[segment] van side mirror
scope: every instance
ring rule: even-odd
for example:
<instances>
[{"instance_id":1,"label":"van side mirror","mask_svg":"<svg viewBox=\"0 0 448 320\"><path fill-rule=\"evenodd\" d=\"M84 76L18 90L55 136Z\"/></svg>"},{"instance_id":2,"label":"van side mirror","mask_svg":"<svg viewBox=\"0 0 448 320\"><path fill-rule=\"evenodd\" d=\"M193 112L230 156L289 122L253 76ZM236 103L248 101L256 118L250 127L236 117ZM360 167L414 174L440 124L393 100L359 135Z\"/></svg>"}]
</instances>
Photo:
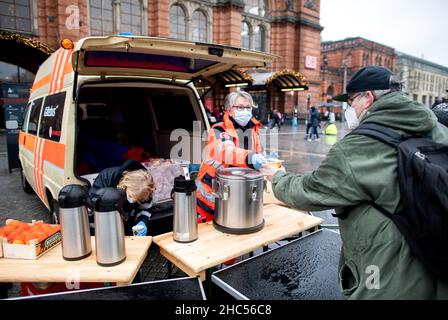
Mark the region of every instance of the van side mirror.
<instances>
[{"instance_id":1,"label":"van side mirror","mask_svg":"<svg viewBox=\"0 0 448 320\"><path fill-rule=\"evenodd\" d=\"M19 129L18 128L18 121L16 120L9 120L5 122L6 129L11 130Z\"/></svg>"}]
</instances>

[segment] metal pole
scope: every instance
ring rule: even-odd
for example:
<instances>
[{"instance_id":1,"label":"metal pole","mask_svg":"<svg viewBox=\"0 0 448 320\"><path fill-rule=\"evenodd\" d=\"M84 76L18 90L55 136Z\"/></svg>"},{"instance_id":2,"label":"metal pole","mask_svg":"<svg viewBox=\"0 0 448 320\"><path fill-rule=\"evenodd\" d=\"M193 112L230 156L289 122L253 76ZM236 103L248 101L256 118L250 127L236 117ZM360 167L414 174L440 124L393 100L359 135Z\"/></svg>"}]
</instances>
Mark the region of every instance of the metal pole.
<instances>
[{"instance_id":1,"label":"metal pole","mask_svg":"<svg viewBox=\"0 0 448 320\"><path fill-rule=\"evenodd\" d=\"M343 60L344 75L343 78L343 90L344 94L346 92L347 80L347 65L346 60ZM346 101L345 103L344 101L342 107L343 107L343 111L341 115L341 122L345 122L345 118L344 113L346 109L347 105Z\"/></svg>"}]
</instances>

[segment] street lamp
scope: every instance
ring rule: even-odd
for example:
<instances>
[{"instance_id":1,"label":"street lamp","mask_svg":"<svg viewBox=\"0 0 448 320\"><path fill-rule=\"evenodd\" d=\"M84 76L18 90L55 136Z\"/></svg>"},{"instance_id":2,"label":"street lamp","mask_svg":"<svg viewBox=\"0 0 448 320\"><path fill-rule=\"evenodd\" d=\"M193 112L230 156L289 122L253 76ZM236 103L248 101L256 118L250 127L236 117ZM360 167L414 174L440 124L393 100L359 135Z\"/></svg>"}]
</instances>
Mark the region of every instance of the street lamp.
<instances>
[{"instance_id":1,"label":"street lamp","mask_svg":"<svg viewBox=\"0 0 448 320\"><path fill-rule=\"evenodd\" d=\"M323 61L323 86L322 99L322 103L323 103L327 102L324 100L326 100L325 98L327 94L326 76L327 69L328 67L328 57L326 56L324 56Z\"/></svg>"},{"instance_id":2,"label":"street lamp","mask_svg":"<svg viewBox=\"0 0 448 320\"><path fill-rule=\"evenodd\" d=\"M342 63L342 67L344 71L343 76L343 93L347 92L346 91L347 81L347 60L345 59L343 59ZM347 105L346 101L345 103L344 101L342 105L343 111L341 115L341 122L344 122L345 120L345 115L344 115Z\"/></svg>"}]
</instances>

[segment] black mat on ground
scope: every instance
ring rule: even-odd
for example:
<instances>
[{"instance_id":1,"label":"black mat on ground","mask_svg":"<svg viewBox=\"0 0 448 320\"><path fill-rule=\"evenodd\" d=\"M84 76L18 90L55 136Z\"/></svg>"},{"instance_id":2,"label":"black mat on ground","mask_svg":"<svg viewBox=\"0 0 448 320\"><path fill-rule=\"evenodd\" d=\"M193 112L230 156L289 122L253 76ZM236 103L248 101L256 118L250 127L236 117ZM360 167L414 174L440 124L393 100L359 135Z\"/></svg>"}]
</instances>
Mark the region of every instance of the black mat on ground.
<instances>
[{"instance_id":1,"label":"black mat on ground","mask_svg":"<svg viewBox=\"0 0 448 320\"><path fill-rule=\"evenodd\" d=\"M125 286L96 289L83 290L64 293L52 294L28 297L21 299L34 300L206 300L201 281L197 278L187 277L189 278L183 278L141 283Z\"/></svg>"},{"instance_id":2,"label":"black mat on ground","mask_svg":"<svg viewBox=\"0 0 448 320\"><path fill-rule=\"evenodd\" d=\"M343 298L338 285L338 266L341 244L340 235L331 230L321 229L309 235L291 242L280 247L241 262L235 265L216 272L212 276L212 281L216 290L223 290L237 299L308 300L335 300Z\"/></svg>"}]
</instances>

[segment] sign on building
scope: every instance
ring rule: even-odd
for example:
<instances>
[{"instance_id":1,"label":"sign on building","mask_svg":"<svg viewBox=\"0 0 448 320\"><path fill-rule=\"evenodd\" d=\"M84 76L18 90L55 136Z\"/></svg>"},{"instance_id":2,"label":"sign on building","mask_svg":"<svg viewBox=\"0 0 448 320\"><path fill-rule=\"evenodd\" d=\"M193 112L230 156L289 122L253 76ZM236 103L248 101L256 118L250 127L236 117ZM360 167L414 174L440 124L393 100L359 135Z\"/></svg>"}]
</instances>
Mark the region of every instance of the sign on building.
<instances>
[{"instance_id":1,"label":"sign on building","mask_svg":"<svg viewBox=\"0 0 448 320\"><path fill-rule=\"evenodd\" d=\"M312 69L316 69L317 67L317 57L313 56L306 56L305 59L305 68Z\"/></svg>"}]
</instances>

